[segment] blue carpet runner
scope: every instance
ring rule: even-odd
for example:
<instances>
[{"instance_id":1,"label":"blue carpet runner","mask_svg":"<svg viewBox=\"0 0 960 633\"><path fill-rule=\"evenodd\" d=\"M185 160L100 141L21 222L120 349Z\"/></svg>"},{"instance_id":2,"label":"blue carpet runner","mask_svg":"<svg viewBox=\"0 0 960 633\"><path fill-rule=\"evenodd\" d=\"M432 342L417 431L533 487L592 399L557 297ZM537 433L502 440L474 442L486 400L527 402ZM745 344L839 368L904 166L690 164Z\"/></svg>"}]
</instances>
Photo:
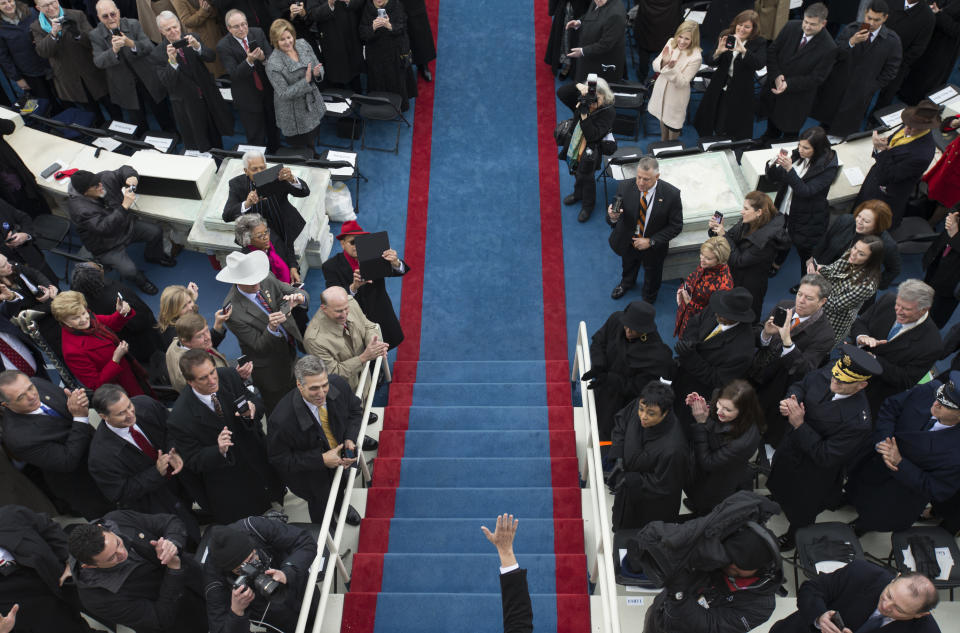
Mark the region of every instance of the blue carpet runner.
<instances>
[{"instance_id":1,"label":"blue carpet runner","mask_svg":"<svg viewBox=\"0 0 960 633\"><path fill-rule=\"evenodd\" d=\"M589 632L589 603L572 407L549 405L569 399L569 383L555 380L567 373L566 362L398 362L384 423L357 554L353 558L352 586L345 603L343 631L387 633L468 631L496 633L502 630L497 554L480 532L480 525L491 526L497 514L509 512L521 519L515 548L520 565L527 569L537 631Z\"/></svg>"}]
</instances>

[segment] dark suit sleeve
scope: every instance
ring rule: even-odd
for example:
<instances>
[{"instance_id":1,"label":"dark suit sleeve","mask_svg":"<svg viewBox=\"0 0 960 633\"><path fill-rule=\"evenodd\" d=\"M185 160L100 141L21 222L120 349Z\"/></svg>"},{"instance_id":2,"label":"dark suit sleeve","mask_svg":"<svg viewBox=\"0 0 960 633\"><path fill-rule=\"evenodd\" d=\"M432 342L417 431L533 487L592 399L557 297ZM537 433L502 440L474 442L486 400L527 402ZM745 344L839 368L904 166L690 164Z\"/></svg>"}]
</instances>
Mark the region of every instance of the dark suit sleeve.
<instances>
[{"instance_id":1,"label":"dark suit sleeve","mask_svg":"<svg viewBox=\"0 0 960 633\"><path fill-rule=\"evenodd\" d=\"M144 496L164 487L166 481L164 476L160 474L156 467L151 466L138 473L132 473L111 453L98 454L96 447L91 452L89 463L90 474L106 498L111 502L123 505L133 504Z\"/></svg>"},{"instance_id":2,"label":"dark suit sleeve","mask_svg":"<svg viewBox=\"0 0 960 633\"><path fill-rule=\"evenodd\" d=\"M526 569L517 569L505 574L500 574L500 578L504 633L531 633L533 629L533 617L532 606L526 580Z\"/></svg>"},{"instance_id":3,"label":"dark suit sleeve","mask_svg":"<svg viewBox=\"0 0 960 633\"><path fill-rule=\"evenodd\" d=\"M669 198L664 194L664 203L667 209L660 209L668 214L668 220L666 225L661 229L648 237L656 241L658 245L665 245L671 240L679 235L683 227L682 201L679 190L674 188L670 190ZM657 209L655 205L653 212L657 214Z\"/></svg>"},{"instance_id":4,"label":"dark suit sleeve","mask_svg":"<svg viewBox=\"0 0 960 633\"><path fill-rule=\"evenodd\" d=\"M823 37L826 44L823 50L818 52L819 58L815 66L806 73L786 77L787 87L785 94L814 90L826 80L834 65L836 57L836 46L825 31ZM768 73L768 77L777 77Z\"/></svg>"},{"instance_id":5,"label":"dark suit sleeve","mask_svg":"<svg viewBox=\"0 0 960 633\"><path fill-rule=\"evenodd\" d=\"M895 148L873 153L875 163L872 169L877 170L879 181L883 186L887 186L903 182L914 182L919 180L919 174L923 174L931 159L933 151L928 155L913 151L899 152Z\"/></svg>"},{"instance_id":6,"label":"dark suit sleeve","mask_svg":"<svg viewBox=\"0 0 960 633\"><path fill-rule=\"evenodd\" d=\"M67 536L59 524L54 521L43 514L38 513L28 509L25 513L28 514L30 522L36 531L50 548L59 562L65 563L69 557L68 542Z\"/></svg>"},{"instance_id":7,"label":"dark suit sleeve","mask_svg":"<svg viewBox=\"0 0 960 633\"><path fill-rule=\"evenodd\" d=\"M324 449L320 446L305 450L300 448L300 431L293 408L285 398L283 403L279 405L268 418L267 448L269 462L279 471L283 473L290 473L316 471L323 463L323 457Z\"/></svg>"},{"instance_id":8,"label":"dark suit sleeve","mask_svg":"<svg viewBox=\"0 0 960 633\"><path fill-rule=\"evenodd\" d=\"M287 194L296 197L301 198L309 196L310 192L308 184L304 180L297 178L300 186L298 187L290 183L286 183Z\"/></svg>"},{"instance_id":9,"label":"dark suit sleeve","mask_svg":"<svg viewBox=\"0 0 960 633\"><path fill-rule=\"evenodd\" d=\"M801 376L816 369L822 365L824 360L832 349L834 340L832 329L826 330L824 326L830 325L823 315L819 333L811 333L810 339L801 346L795 342L793 350L782 356L782 368L792 375Z\"/></svg>"},{"instance_id":10,"label":"dark suit sleeve","mask_svg":"<svg viewBox=\"0 0 960 633\"><path fill-rule=\"evenodd\" d=\"M583 46L582 45L583 57L589 57L601 55L611 52L618 46L624 46L625 20L625 15L622 9L619 11L614 11L605 19L600 39L596 42Z\"/></svg>"},{"instance_id":11,"label":"dark suit sleeve","mask_svg":"<svg viewBox=\"0 0 960 633\"><path fill-rule=\"evenodd\" d=\"M865 425L860 425L855 421L843 423L839 431L828 437L823 437L808 424L802 424L792 431L796 443L805 454L818 466L825 468L834 468L845 464L848 457L856 453L857 449L862 445L870 433L870 429Z\"/></svg>"},{"instance_id":12,"label":"dark suit sleeve","mask_svg":"<svg viewBox=\"0 0 960 633\"><path fill-rule=\"evenodd\" d=\"M318 546L309 533L302 529L277 521L261 517L251 517L250 522L263 537L269 548L290 553L282 562L274 561L274 567L285 573L290 587L297 587L308 571L316 556Z\"/></svg>"},{"instance_id":13,"label":"dark suit sleeve","mask_svg":"<svg viewBox=\"0 0 960 633\"><path fill-rule=\"evenodd\" d=\"M748 336L736 336L729 342L730 353L724 354L722 362L709 362L697 351L696 347L692 347L680 356L679 371L691 374L699 381L713 385L722 385L736 378L740 377L750 364L755 349L752 343L753 335L747 324L742 324L737 327L746 329ZM691 329L688 323L687 332Z\"/></svg>"},{"instance_id":14,"label":"dark suit sleeve","mask_svg":"<svg viewBox=\"0 0 960 633\"><path fill-rule=\"evenodd\" d=\"M832 573L825 573L819 574L803 583L799 588L797 594L797 606L803 623L812 628L814 621L831 608L832 602L845 591L850 582L855 586L861 578L864 566L871 564L856 560Z\"/></svg>"},{"instance_id":15,"label":"dark suit sleeve","mask_svg":"<svg viewBox=\"0 0 960 633\"><path fill-rule=\"evenodd\" d=\"M220 454L216 441L211 444L203 444L198 437L186 429L182 429L176 424L171 424L169 430L173 445L182 456L185 468L196 473L202 473L217 470L235 465L235 460L233 452L228 450L225 456ZM185 418L182 422L186 425L192 425L195 421L185 407L181 410ZM173 413L178 414L176 406Z\"/></svg>"},{"instance_id":16,"label":"dark suit sleeve","mask_svg":"<svg viewBox=\"0 0 960 633\"><path fill-rule=\"evenodd\" d=\"M86 455L94 431L89 424L73 421L65 441L61 443L46 441L33 442L28 429L23 429L28 432L11 433L7 432L4 439L7 446L15 458L33 465L41 469L56 472L71 472L80 467ZM29 424L29 421L18 421L17 424Z\"/></svg>"},{"instance_id":17,"label":"dark suit sleeve","mask_svg":"<svg viewBox=\"0 0 960 633\"><path fill-rule=\"evenodd\" d=\"M344 441L349 439L357 443L359 442L359 433L362 421L363 409L363 404L360 398L351 391L345 381L343 392L346 397L349 411L348 418L345 428L345 434Z\"/></svg>"},{"instance_id":18,"label":"dark suit sleeve","mask_svg":"<svg viewBox=\"0 0 960 633\"><path fill-rule=\"evenodd\" d=\"M915 26L917 35L910 44L902 52L902 63L904 67L908 69L912 67L924 53L933 34L936 23L936 15L929 9L921 5L918 9L925 9L923 23Z\"/></svg>"}]
</instances>

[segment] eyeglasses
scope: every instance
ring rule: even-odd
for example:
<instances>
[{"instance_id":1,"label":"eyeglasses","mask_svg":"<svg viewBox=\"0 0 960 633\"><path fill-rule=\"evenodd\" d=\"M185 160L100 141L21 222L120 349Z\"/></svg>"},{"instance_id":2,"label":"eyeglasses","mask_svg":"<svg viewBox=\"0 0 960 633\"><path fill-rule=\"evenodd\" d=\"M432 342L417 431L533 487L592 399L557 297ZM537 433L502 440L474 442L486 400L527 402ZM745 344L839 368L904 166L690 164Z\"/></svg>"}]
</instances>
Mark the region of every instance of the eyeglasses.
<instances>
[{"instance_id":1,"label":"eyeglasses","mask_svg":"<svg viewBox=\"0 0 960 633\"><path fill-rule=\"evenodd\" d=\"M251 237L258 240L263 240L269 238L269 234L268 230L263 232L253 233L252 232Z\"/></svg>"},{"instance_id":2,"label":"eyeglasses","mask_svg":"<svg viewBox=\"0 0 960 633\"><path fill-rule=\"evenodd\" d=\"M101 14L100 15L101 18L114 18L118 16L120 12L116 11L111 11L113 12L109 12Z\"/></svg>"}]
</instances>

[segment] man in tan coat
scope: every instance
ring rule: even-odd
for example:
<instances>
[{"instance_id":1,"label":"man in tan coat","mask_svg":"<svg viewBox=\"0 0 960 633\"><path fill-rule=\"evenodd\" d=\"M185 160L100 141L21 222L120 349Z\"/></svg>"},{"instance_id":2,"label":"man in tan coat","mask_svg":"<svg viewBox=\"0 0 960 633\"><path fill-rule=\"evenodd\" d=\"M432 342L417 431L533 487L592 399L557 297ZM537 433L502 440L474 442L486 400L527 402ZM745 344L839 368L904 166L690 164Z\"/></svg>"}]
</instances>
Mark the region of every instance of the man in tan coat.
<instances>
[{"instance_id":1,"label":"man in tan coat","mask_svg":"<svg viewBox=\"0 0 960 633\"><path fill-rule=\"evenodd\" d=\"M378 326L367 319L357 302L340 286L332 286L321 293L321 306L309 323L304 338L304 345L307 353L315 355L322 359L328 371L347 380L351 389L356 390L365 363L380 356L386 358L389 345L380 340ZM389 369L383 364L384 375L389 379Z\"/></svg>"}]
</instances>

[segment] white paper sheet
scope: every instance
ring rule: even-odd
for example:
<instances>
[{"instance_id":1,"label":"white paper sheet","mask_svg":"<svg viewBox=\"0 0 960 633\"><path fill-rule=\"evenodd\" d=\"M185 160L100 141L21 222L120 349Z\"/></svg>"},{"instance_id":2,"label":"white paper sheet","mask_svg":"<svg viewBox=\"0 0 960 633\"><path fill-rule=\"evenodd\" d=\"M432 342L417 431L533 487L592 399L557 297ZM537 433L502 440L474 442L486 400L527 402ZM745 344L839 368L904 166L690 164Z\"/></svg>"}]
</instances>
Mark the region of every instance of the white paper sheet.
<instances>
[{"instance_id":1,"label":"white paper sheet","mask_svg":"<svg viewBox=\"0 0 960 633\"><path fill-rule=\"evenodd\" d=\"M153 146L161 152L166 152L170 147L172 143L172 139L163 137L145 136L143 141Z\"/></svg>"},{"instance_id":2,"label":"white paper sheet","mask_svg":"<svg viewBox=\"0 0 960 633\"><path fill-rule=\"evenodd\" d=\"M191 157L212 158L212 155L208 152L201 152L197 150L185 150L183 155Z\"/></svg>"},{"instance_id":3,"label":"white paper sheet","mask_svg":"<svg viewBox=\"0 0 960 633\"><path fill-rule=\"evenodd\" d=\"M616 180L620 181L627 179L624 173L623 169L621 165L610 165L609 167L611 176Z\"/></svg>"},{"instance_id":4,"label":"white paper sheet","mask_svg":"<svg viewBox=\"0 0 960 633\"><path fill-rule=\"evenodd\" d=\"M911 570L916 572L916 564L913 556L912 551L908 545L908 548L902 550L903 561L905 566Z\"/></svg>"},{"instance_id":5,"label":"white paper sheet","mask_svg":"<svg viewBox=\"0 0 960 633\"><path fill-rule=\"evenodd\" d=\"M902 109L892 113L888 114L880 118L884 125L889 127L893 127L898 125L902 122L901 117Z\"/></svg>"},{"instance_id":6,"label":"white paper sheet","mask_svg":"<svg viewBox=\"0 0 960 633\"><path fill-rule=\"evenodd\" d=\"M937 577L938 580L949 580L954 561L948 547L939 547L935 549L937 562L940 566L941 572Z\"/></svg>"},{"instance_id":7,"label":"white paper sheet","mask_svg":"<svg viewBox=\"0 0 960 633\"><path fill-rule=\"evenodd\" d=\"M951 110L955 112L960 112L960 95L952 98L942 104L947 109Z\"/></svg>"},{"instance_id":8,"label":"white paper sheet","mask_svg":"<svg viewBox=\"0 0 960 633\"><path fill-rule=\"evenodd\" d=\"M350 105L349 100L345 101L324 103L326 110L332 113L336 113L340 114L345 113L349 109Z\"/></svg>"},{"instance_id":9,"label":"white paper sheet","mask_svg":"<svg viewBox=\"0 0 960 633\"><path fill-rule=\"evenodd\" d=\"M706 11L694 11L690 10L687 14L685 19L693 20L698 24L702 24L704 19L706 15Z\"/></svg>"},{"instance_id":10,"label":"white paper sheet","mask_svg":"<svg viewBox=\"0 0 960 633\"><path fill-rule=\"evenodd\" d=\"M843 141L843 137L834 136L832 135L828 135L827 138L830 144L833 145L837 144Z\"/></svg>"},{"instance_id":11,"label":"white paper sheet","mask_svg":"<svg viewBox=\"0 0 960 633\"><path fill-rule=\"evenodd\" d=\"M230 88L219 88L220 92L224 100L228 101L232 101L232 92Z\"/></svg>"},{"instance_id":12,"label":"white paper sheet","mask_svg":"<svg viewBox=\"0 0 960 633\"><path fill-rule=\"evenodd\" d=\"M853 166L848 166L843 168L843 174L851 186L856 187L862 185L866 176L859 167Z\"/></svg>"},{"instance_id":13,"label":"white paper sheet","mask_svg":"<svg viewBox=\"0 0 960 633\"><path fill-rule=\"evenodd\" d=\"M120 147L121 143L112 138L108 137L98 137L91 143L95 146L100 147L109 151L113 151Z\"/></svg>"},{"instance_id":14,"label":"white paper sheet","mask_svg":"<svg viewBox=\"0 0 960 633\"><path fill-rule=\"evenodd\" d=\"M137 131L137 126L133 124L127 123L120 121L112 121L108 127L109 130L125 134L133 134Z\"/></svg>"},{"instance_id":15,"label":"white paper sheet","mask_svg":"<svg viewBox=\"0 0 960 633\"><path fill-rule=\"evenodd\" d=\"M683 149L683 144L674 145L657 148L652 150L653 155L656 156L663 152L670 151L674 151Z\"/></svg>"},{"instance_id":16,"label":"white paper sheet","mask_svg":"<svg viewBox=\"0 0 960 633\"><path fill-rule=\"evenodd\" d=\"M242 144L237 147L236 151L241 152L253 151L262 153L266 153L266 147L253 145Z\"/></svg>"},{"instance_id":17,"label":"white paper sheet","mask_svg":"<svg viewBox=\"0 0 960 633\"><path fill-rule=\"evenodd\" d=\"M845 567L847 563L839 561L834 561L820 561L815 564L815 568L818 573L832 573L838 569Z\"/></svg>"},{"instance_id":18,"label":"white paper sheet","mask_svg":"<svg viewBox=\"0 0 960 633\"><path fill-rule=\"evenodd\" d=\"M937 104L942 104L957 95L957 91L951 86L948 86L930 95L929 98Z\"/></svg>"},{"instance_id":19,"label":"white paper sheet","mask_svg":"<svg viewBox=\"0 0 960 633\"><path fill-rule=\"evenodd\" d=\"M356 163L357 154L350 152L343 152L331 150L327 152L327 160L332 161L344 161L348 162L355 167ZM353 176L354 167L341 167L339 168L331 169L330 172L331 176Z\"/></svg>"},{"instance_id":20,"label":"white paper sheet","mask_svg":"<svg viewBox=\"0 0 960 633\"><path fill-rule=\"evenodd\" d=\"M729 142L730 139L723 139L721 140L702 142L702 149L705 151L715 144L718 143L724 143Z\"/></svg>"},{"instance_id":21,"label":"white paper sheet","mask_svg":"<svg viewBox=\"0 0 960 633\"><path fill-rule=\"evenodd\" d=\"M756 71L756 75L758 79L762 78L763 77L767 74L767 67L765 66Z\"/></svg>"}]
</instances>

